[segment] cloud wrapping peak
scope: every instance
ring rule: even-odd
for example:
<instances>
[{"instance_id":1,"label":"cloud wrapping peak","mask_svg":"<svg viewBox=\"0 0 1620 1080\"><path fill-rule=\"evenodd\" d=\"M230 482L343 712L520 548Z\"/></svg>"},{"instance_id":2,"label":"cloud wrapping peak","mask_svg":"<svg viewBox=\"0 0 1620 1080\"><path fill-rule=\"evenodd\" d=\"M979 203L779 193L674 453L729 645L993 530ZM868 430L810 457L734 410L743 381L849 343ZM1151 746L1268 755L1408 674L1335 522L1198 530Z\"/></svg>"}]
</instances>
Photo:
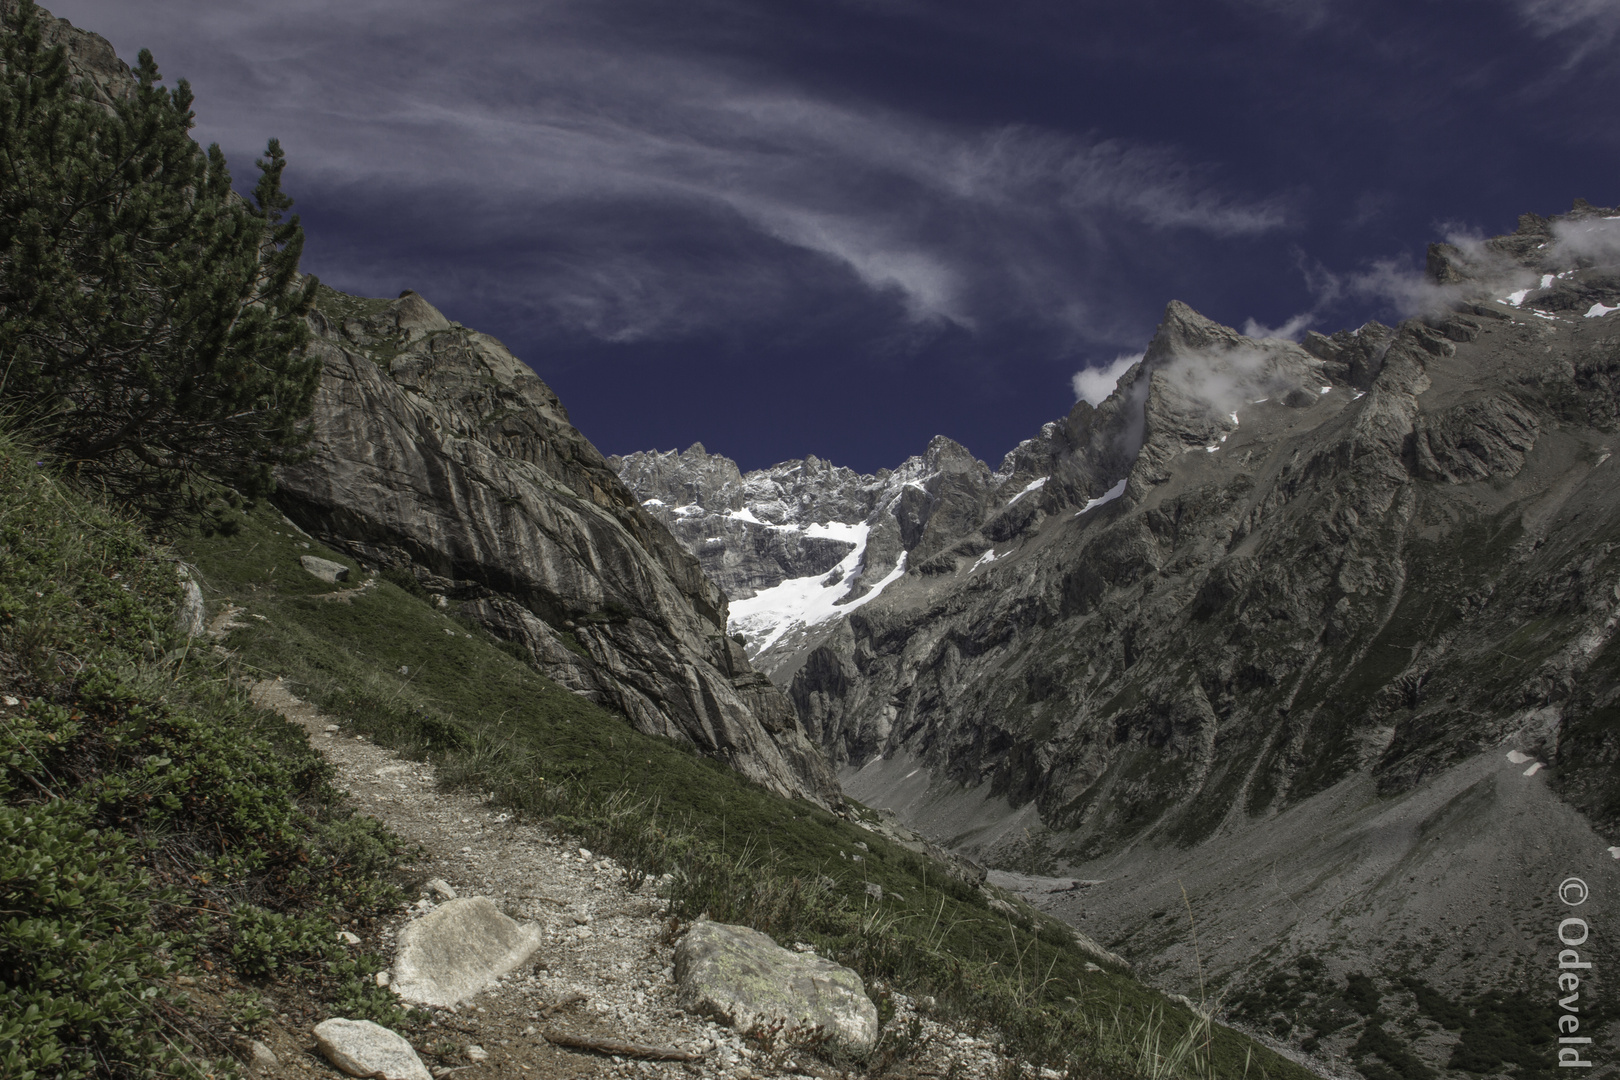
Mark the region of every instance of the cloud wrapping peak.
<instances>
[{"instance_id":1,"label":"cloud wrapping peak","mask_svg":"<svg viewBox=\"0 0 1620 1080\"><path fill-rule=\"evenodd\" d=\"M1144 353L1122 354L1104 367L1083 369L1074 374L1071 381L1076 400L1083 400L1095 407L1099 405L1114 392L1120 380L1129 369L1143 359Z\"/></svg>"},{"instance_id":2,"label":"cloud wrapping peak","mask_svg":"<svg viewBox=\"0 0 1620 1080\"><path fill-rule=\"evenodd\" d=\"M1252 317L1246 319L1242 331L1244 336L1256 339L1270 338L1297 342L1318 318L1316 312L1302 312L1292 316L1277 327L1270 327L1260 323Z\"/></svg>"},{"instance_id":3,"label":"cloud wrapping peak","mask_svg":"<svg viewBox=\"0 0 1620 1080\"><path fill-rule=\"evenodd\" d=\"M1491 298L1502 299L1515 292L1534 288L1545 273L1558 273L1587 266L1620 264L1620 218L1562 218L1551 223L1551 239L1537 248L1532 265L1510 255L1476 232L1453 227L1445 236L1452 262L1463 274L1463 280L1441 283L1403 259L1374 260L1363 270L1348 274L1336 274L1319 265L1306 267L1307 279L1321 306L1330 305L1346 297L1376 300L1388 306L1399 317L1434 315L1451 309L1459 302ZM1255 336L1251 330L1262 329L1251 321L1244 333Z\"/></svg>"}]
</instances>

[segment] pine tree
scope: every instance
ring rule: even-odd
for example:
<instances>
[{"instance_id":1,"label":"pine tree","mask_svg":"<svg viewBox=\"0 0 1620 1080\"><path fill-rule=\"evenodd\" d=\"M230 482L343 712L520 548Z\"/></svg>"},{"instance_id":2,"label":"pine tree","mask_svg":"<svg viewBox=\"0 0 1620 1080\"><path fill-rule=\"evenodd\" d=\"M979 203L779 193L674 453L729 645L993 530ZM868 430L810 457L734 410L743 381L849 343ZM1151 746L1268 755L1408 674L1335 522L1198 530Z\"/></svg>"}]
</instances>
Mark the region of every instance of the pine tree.
<instances>
[{"instance_id":1,"label":"pine tree","mask_svg":"<svg viewBox=\"0 0 1620 1080\"><path fill-rule=\"evenodd\" d=\"M20 417L36 440L85 478L120 497L151 505L171 505L203 475L221 479L251 494L269 490L272 467L304 444L320 363L305 351L307 313L317 281L297 275L304 236L280 183L286 160L276 139L269 142L251 200L236 196L219 146L202 149L190 138L192 93L185 80L166 90L149 51L140 52L134 92L105 106L71 80L64 49L43 47L40 16L32 0L20 0L0 32L0 155L0 404Z\"/></svg>"}]
</instances>

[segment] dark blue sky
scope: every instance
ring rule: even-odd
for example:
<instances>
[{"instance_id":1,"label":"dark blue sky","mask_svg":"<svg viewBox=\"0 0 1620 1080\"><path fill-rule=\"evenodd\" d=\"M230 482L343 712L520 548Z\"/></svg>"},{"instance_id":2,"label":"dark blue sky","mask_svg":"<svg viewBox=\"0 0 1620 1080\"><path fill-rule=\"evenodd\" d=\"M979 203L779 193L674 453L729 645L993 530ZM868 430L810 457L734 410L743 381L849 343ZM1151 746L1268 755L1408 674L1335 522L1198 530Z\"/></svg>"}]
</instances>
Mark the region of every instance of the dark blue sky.
<instances>
[{"instance_id":1,"label":"dark blue sky","mask_svg":"<svg viewBox=\"0 0 1620 1080\"><path fill-rule=\"evenodd\" d=\"M703 443L751 468L811 453L865 470L896 464L943 432L991 462L1073 404L1072 375L1142 350L1167 299L1177 298L1228 324L1331 330L1399 315L1400 279L1420 266L1425 243L1451 232L1508 232L1519 213L1566 211L1574 197L1620 204L1619 0L1192 0L1122 4L1050 2L499 0L282 0L56 0L50 10L109 38L126 59L150 46L167 77L192 80L200 140L221 142L243 187L266 137L281 137L291 162L286 180L309 235L304 267L342 290L387 297L413 287L458 321L498 336L558 391L579 427L606 453Z\"/></svg>"}]
</instances>

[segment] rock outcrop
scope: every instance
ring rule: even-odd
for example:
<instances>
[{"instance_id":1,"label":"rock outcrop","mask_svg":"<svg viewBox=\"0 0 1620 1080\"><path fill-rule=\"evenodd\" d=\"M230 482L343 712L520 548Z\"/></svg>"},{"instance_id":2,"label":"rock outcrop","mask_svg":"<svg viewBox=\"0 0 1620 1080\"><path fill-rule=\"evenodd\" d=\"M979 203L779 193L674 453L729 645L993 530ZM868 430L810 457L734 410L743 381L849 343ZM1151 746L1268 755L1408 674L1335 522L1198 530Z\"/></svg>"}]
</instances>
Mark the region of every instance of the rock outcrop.
<instances>
[{"instance_id":1,"label":"rock outcrop","mask_svg":"<svg viewBox=\"0 0 1620 1080\"><path fill-rule=\"evenodd\" d=\"M675 951L674 974L680 1002L688 1011L716 1017L743 1033L754 1032L788 1041L831 1042L858 1053L866 1053L876 1045L879 1016L857 972L813 954L792 952L777 945L769 936L747 927L699 921L682 938Z\"/></svg>"},{"instance_id":2,"label":"rock outcrop","mask_svg":"<svg viewBox=\"0 0 1620 1080\"><path fill-rule=\"evenodd\" d=\"M559 399L535 374L494 339L451 323L414 291L394 301L370 301L325 291L311 320L324 371L316 406L312 457L279 473L278 503L300 527L372 566L412 576L420 586L528 651L537 666L573 690L622 712L643 732L689 741L775 791L827 803L836 797L836 782L816 748L804 736L786 699L725 634L727 600L663 526L643 511L594 447L571 424Z\"/></svg>"},{"instance_id":3,"label":"rock outcrop","mask_svg":"<svg viewBox=\"0 0 1620 1080\"><path fill-rule=\"evenodd\" d=\"M381 1080L432 1080L431 1075L407 1040L400 1035L371 1021L334 1018L322 1022L313 1029L317 1044L322 1053L335 1067L351 1076Z\"/></svg>"},{"instance_id":4,"label":"rock outcrop","mask_svg":"<svg viewBox=\"0 0 1620 1080\"><path fill-rule=\"evenodd\" d=\"M541 944L541 928L535 924L521 924L503 914L488 897L453 898L407 925L399 934L391 984L402 999L417 1004L452 1006L467 999L527 961Z\"/></svg>"}]
</instances>

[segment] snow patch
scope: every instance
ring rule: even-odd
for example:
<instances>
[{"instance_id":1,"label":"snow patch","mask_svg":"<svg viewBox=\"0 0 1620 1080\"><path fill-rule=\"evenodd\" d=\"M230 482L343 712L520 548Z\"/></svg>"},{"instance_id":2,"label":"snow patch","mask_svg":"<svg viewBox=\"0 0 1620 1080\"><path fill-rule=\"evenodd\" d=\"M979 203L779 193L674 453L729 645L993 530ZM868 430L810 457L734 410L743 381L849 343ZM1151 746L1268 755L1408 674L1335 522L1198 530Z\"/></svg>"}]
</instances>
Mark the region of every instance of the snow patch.
<instances>
[{"instance_id":1,"label":"snow patch","mask_svg":"<svg viewBox=\"0 0 1620 1080\"><path fill-rule=\"evenodd\" d=\"M1329 385L1327 386L1322 386L1319 391L1321 395L1325 395L1331 392L1333 386Z\"/></svg>"},{"instance_id":2,"label":"snow patch","mask_svg":"<svg viewBox=\"0 0 1620 1080\"><path fill-rule=\"evenodd\" d=\"M644 507L660 507L665 505L662 500L655 498L651 498L644 501L640 504Z\"/></svg>"},{"instance_id":3,"label":"snow patch","mask_svg":"<svg viewBox=\"0 0 1620 1080\"><path fill-rule=\"evenodd\" d=\"M1358 400L1362 397L1366 396L1366 392L1358 390L1353 396L1352 400Z\"/></svg>"},{"instance_id":4,"label":"snow patch","mask_svg":"<svg viewBox=\"0 0 1620 1080\"><path fill-rule=\"evenodd\" d=\"M1585 313L1584 317L1589 318L1598 318L1620 309L1620 304L1613 306L1607 306L1600 303L1594 303L1589 310Z\"/></svg>"},{"instance_id":5,"label":"snow patch","mask_svg":"<svg viewBox=\"0 0 1620 1080\"><path fill-rule=\"evenodd\" d=\"M1523 775L1528 777L1534 775L1544 767L1543 763L1538 761L1531 765L1528 769L1524 770Z\"/></svg>"},{"instance_id":6,"label":"snow patch","mask_svg":"<svg viewBox=\"0 0 1620 1080\"><path fill-rule=\"evenodd\" d=\"M871 526L832 522L806 525L805 535L844 541L855 545L833 571L784 581L749 598L731 603L728 633L742 632L755 645L755 656L768 649L790 631L810 627L847 614L876 598L891 584L905 574L907 560L904 552L893 569L864 596L840 605L859 582ZM836 578L835 584L827 584L828 578Z\"/></svg>"},{"instance_id":7,"label":"snow patch","mask_svg":"<svg viewBox=\"0 0 1620 1080\"><path fill-rule=\"evenodd\" d=\"M743 509L729 512L726 516L728 519L761 526L780 531L800 531L804 526L792 524L777 524L760 519L753 511L751 507L745 506Z\"/></svg>"},{"instance_id":8,"label":"snow patch","mask_svg":"<svg viewBox=\"0 0 1620 1080\"><path fill-rule=\"evenodd\" d=\"M1117 499L1124 493L1127 481L1126 479L1121 479L1101 496L1090 500L1081 510L1077 511L1075 516L1079 516L1097 507Z\"/></svg>"},{"instance_id":9,"label":"snow patch","mask_svg":"<svg viewBox=\"0 0 1620 1080\"><path fill-rule=\"evenodd\" d=\"M982 554L974 564L970 568L968 572L970 575L981 566L993 563L998 558L993 547Z\"/></svg>"},{"instance_id":10,"label":"snow patch","mask_svg":"<svg viewBox=\"0 0 1620 1080\"><path fill-rule=\"evenodd\" d=\"M1046 483L1049 477L1041 477L1032 481L1023 489L1012 497L1008 504L1009 507L1026 495L1043 487Z\"/></svg>"},{"instance_id":11,"label":"snow patch","mask_svg":"<svg viewBox=\"0 0 1620 1080\"><path fill-rule=\"evenodd\" d=\"M1513 764L1523 764L1532 760L1530 756L1516 750L1508 752L1506 756L1508 761Z\"/></svg>"},{"instance_id":12,"label":"snow patch","mask_svg":"<svg viewBox=\"0 0 1620 1080\"><path fill-rule=\"evenodd\" d=\"M701 506L694 504L690 504L681 507L677 507L674 512L681 517L686 517L703 516L705 512Z\"/></svg>"},{"instance_id":13,"label":"snow patch","mask_svg":"<svg viewBox=\"0 0 1620 1080\"><path fill-rule=\"evenodd\" d=\"M1612 846L1606 849L1613 859L1620 860L1620 847Z\"/></svg>"},{"instance_id":14,"label":"snow patch","mask_svg":"<svg viewBox=\"0 0 1620 1080\"><path fill-rule=\"evenodd\" d=\"M1516 308L1520 306L1525 298L1532 289L1521 289L1510 293L1503 297L1502 302L1507 304Z\"/></svg>"}]
</instances>

